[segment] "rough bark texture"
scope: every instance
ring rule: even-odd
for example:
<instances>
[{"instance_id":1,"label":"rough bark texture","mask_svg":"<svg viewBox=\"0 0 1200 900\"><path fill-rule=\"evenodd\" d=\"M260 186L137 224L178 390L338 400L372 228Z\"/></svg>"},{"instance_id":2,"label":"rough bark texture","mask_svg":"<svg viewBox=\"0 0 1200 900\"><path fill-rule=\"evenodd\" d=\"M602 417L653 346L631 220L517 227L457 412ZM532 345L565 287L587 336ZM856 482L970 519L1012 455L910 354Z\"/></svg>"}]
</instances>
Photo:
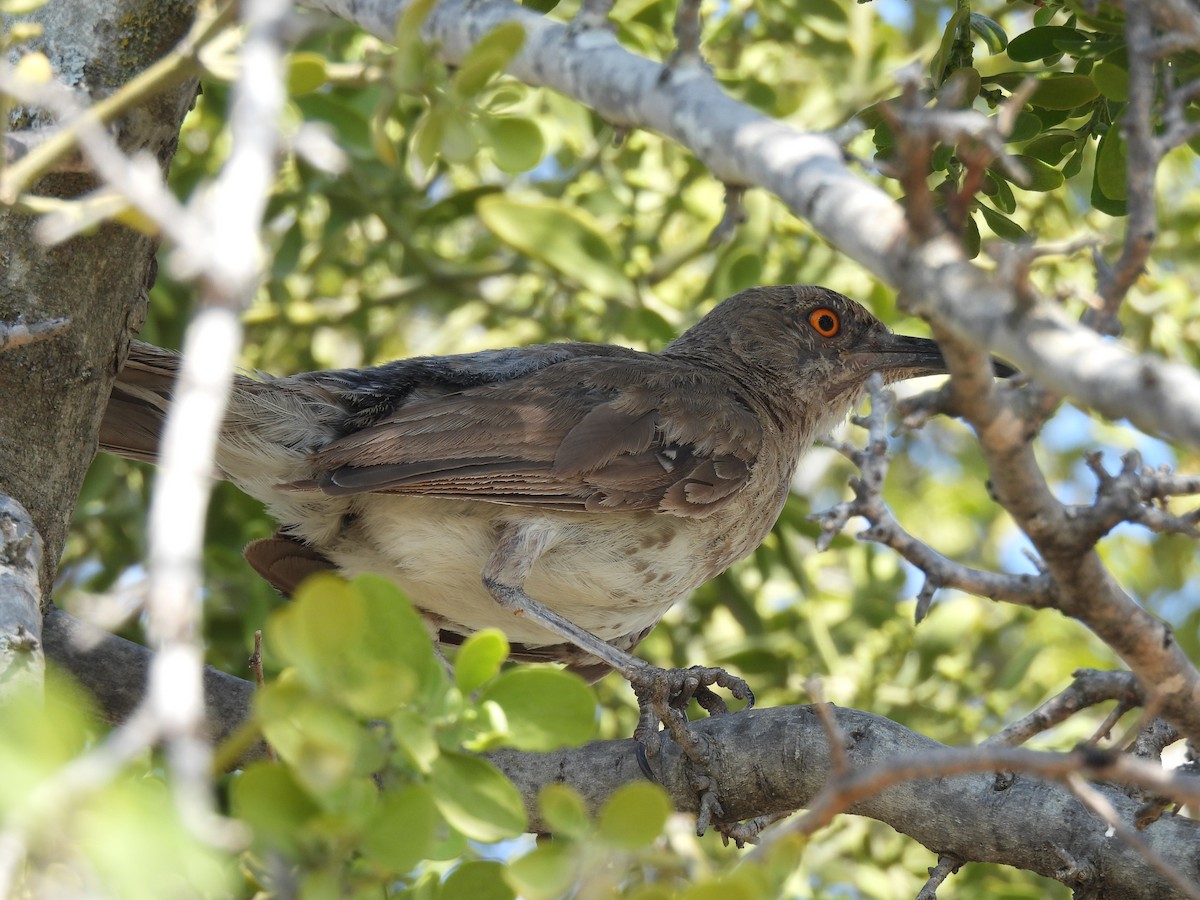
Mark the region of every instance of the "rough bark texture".
<instances>
[{"instance_id":1,"label":"rough bark texture","mask_svg":"<svg viewBox=\"0 0 1200 900\"><path fill-rule=\"evenodd\" d=\"M127 335L138 328L145 314L145 290L152 277L156 240L119 225L105 224L90 234L48 249L35 240L33 218L19 212L0 212L0 321L32 323L68 316L71 326L61 336L0 354L0 490L26 506L43 541L42 584L45 603L82 481L95 450L99 422ZM192 2L143 3L115 0L84 3L57 0L46 5L33 17L44 26L43 38L25 48L39 50L49 58L61 81L93 98L111 91L172 47L189 25L194 7ZM116 127L122 148L129 152L140 150L153 154L165 169L175 149L180 124L195 95L194 81L168 90L124 118ZM60 198L77 198L98 186L88 174L49 174L36 186L35 193ZM9 125L14 130L42 124L43 113L17 108Z\"/></svg>"},{"instance_id":2,"label":"rough bark texture","mask_svg":"<svg viewBox=\"0 0 1200 900\"><path fill-rule=\"evenodd\" d=\"M44 668L44 657L41 643L42 623L39 608L39 573L42 551L41 541L26 510L10 498L0 495L0 706L16 693L31 687L40 690Z\"/></svg>"}]
</instances>

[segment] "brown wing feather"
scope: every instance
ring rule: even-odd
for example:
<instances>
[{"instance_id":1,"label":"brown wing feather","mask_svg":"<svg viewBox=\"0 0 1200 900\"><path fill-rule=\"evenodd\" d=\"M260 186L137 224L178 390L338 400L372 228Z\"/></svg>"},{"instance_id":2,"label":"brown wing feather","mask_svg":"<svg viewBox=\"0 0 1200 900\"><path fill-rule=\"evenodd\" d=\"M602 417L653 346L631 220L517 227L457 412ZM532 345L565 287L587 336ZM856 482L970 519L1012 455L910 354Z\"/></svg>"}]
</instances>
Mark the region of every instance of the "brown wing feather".
<instances>
[{"instance_id":1,"label":"brown wing feather","mask_svg":"<svg viewBox=\"0 0 1200 900\"><path fill-rule=\"evenodd\" d=\"M761 420L717 373L703 392L696 391L695 374L667 360L650 358L632 366L629 360L608 364L592 359L566 363L513 381L470 388L455 394L412 402L375 424L351 432L311 456L315 477L286 486L300 490L319 489L332 494L375 492L407 493L554 509L601 511L655 509L681 516L702 516L720 507L746 484L763 439Z\"/></svg>"}]
</instances>

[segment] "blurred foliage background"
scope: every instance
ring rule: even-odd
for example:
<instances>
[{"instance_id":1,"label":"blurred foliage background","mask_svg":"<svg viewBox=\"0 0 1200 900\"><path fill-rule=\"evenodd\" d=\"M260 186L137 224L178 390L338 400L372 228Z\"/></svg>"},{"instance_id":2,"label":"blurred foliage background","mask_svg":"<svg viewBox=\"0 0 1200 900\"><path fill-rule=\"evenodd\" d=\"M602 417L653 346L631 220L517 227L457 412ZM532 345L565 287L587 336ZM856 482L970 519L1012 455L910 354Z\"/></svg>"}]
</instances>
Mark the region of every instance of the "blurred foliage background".
<instances>
[{"instance_id":1,"label":"blurred foliage background","mask_svg":"<svg viewBox=\"0 0 1200 900\"><path fill-rule=\"evenodd\" d=\"M618 133L583 106L496 74L521 37L500 32L470 62L450 73L409 36L394 49L338 21L315 17L292 55L288 131L322 127L349 157L344 171L333 175L292 154L283 165L266 222L272 248L267 281L246 317L245 366L278 374L545 341L586 340L657 349L723 297L756 283L817 282L856 297L897 330L927 334L925 324L898 315L890 291L825 245L771 196L750 190L747 221L726 244L710 248L707 237L721 217L723 189L686 150L647 132ZM991 247L1028 236L1047 243L1098 234L1113 257L1122 236L1121 97L1123 46L1117 13L1084 16L1077 3L796 0L706 0L703 49L721 85L740 100L806 130L835 128L860 115L861 129L848 146L867 176L899 195L889 164L895 142L876 104L898 95L896 70L917 64L940 99L992 113L1025 72L1045 78L1009 144L1035 177L1030 191L993 172L963 231L988 266ZM669 615L639 651L655 663L723 665L749 679L763 706L807 702L803 679L819 674L829 700L882 714L949 745L976 743L1065 686L1074 668L1115 666L1113 656L1082 627L1053 612L1036 613L942 591L927 621L915 627L912 601L921 579L890 551L843 536L819 555L807 514L844 498L852 467L830 449L807 456L783 516L764 546ZM985 468L964 425L942 420L895 438L887 498L905 527L961 563L1010 571L1032 571L1023 540L987 497ZM1184 146L1163 162L1162 238L1122 317L1127 343L1197 364L1200 305L1194 247L1200 204L1193 151ZM89 593L140 579L152 468L100 456L81 496L57 595L69 610ZM209 514L206 621L212 663L242 676L252 634L283 602L242 563L242 546L275 530L257 503L220 484ZM779 897L913 897L934 856L878 823L845 816L808 846L796 873L772 882ZM767 896L758 882L735 889L728 871L739 853L672 821L661 841L605 861L577 853L583 896L609 896L642 883L640 897L667 897L683 883L726 884L724 896ZM1171 622L1188 654L1200 659L1200 590L1193 542L1122 528L1102 545L1106 561L1134 597ZM1081 454L1101 448L1110 467L1130 447L1149 461L1195 470L1196 457L1066 405L1044 429L1039 455L1060 496L1087 503L1095 485ZM227 85L211 76L186 124L170 177L180 197L202 188L228 150ZM478 861L451 885L449 862L425 865L423 888L393 872L386 883L419 896L492 896L470 885L496 882L500 867L533 846L523 840L500 848L460 840L444 859ZM655 60L669 57L674 5L655 0L618 0L612 15L622 44ZM1067 889L1031 874L971 865L954 879L951 896L1067 897ZM1032 273L1037 286L1078 315L1095 280L1087 250L1041 258ZM192 307L192 292L163 266L142 338L178 347ZM307 882L312 897L338 894L335 827L282 854L328 880ZM637 716L632 694L612 676L599 684L598 737L628 737ZM947 197L964 170L950 147L935 152L929 184ZM1040 745L1065 748L1091 733L1104 709L1043 738ZM248 896L266 875L248 865L232 891ZM566 22L577 2L564 0L545 14ZM289 781L280 795L321 805Z\"/></svg>"}]
</instances>

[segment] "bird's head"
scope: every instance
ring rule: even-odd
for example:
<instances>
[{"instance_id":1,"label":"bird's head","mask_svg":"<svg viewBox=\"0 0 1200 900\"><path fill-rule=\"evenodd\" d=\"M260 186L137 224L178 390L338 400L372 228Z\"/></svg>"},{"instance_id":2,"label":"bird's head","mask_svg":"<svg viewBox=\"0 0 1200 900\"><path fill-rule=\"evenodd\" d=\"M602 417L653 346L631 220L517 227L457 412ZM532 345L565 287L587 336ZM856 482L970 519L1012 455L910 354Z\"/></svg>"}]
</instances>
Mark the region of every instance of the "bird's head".
<instances>
[{"instance_id":1,"label":"bird's head","mask_svg":"<svg viewBox=\"0 0 1200 900\"><path fill-rule=\"evenodd\" d=\"M669 346L665 352L699 359L706 356L775 405L806 420L811 429L826 429L848 413L861 396L869 375L878 371L887 382L947 372L945 360L935 341L892 332L862 305L834 291L815 285L781 285L751 288L725 300ZM998 362L997 375L1011 374L1012 370Z\"/></svg>"}]
</instances>

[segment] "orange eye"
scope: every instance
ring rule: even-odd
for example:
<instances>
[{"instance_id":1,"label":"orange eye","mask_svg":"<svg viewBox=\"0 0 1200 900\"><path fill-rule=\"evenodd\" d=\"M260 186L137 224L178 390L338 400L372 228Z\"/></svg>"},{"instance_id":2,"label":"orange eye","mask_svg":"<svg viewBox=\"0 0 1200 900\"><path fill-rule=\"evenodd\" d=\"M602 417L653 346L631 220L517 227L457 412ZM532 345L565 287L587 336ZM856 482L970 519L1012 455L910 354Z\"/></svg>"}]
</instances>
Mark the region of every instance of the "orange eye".
<instances>
[{"instance_id":1,"label":"orange eye","mask_svg":"<svg viewBox=\"0 0 1200 900\"><path fill-rule=\"evenodd\" d=\"M812 328L823 337L830 338L836 335L840 328L840 320L838 314L829 308L818 308L809 314L808 321Z\"/></svg>"}]
</instances>

